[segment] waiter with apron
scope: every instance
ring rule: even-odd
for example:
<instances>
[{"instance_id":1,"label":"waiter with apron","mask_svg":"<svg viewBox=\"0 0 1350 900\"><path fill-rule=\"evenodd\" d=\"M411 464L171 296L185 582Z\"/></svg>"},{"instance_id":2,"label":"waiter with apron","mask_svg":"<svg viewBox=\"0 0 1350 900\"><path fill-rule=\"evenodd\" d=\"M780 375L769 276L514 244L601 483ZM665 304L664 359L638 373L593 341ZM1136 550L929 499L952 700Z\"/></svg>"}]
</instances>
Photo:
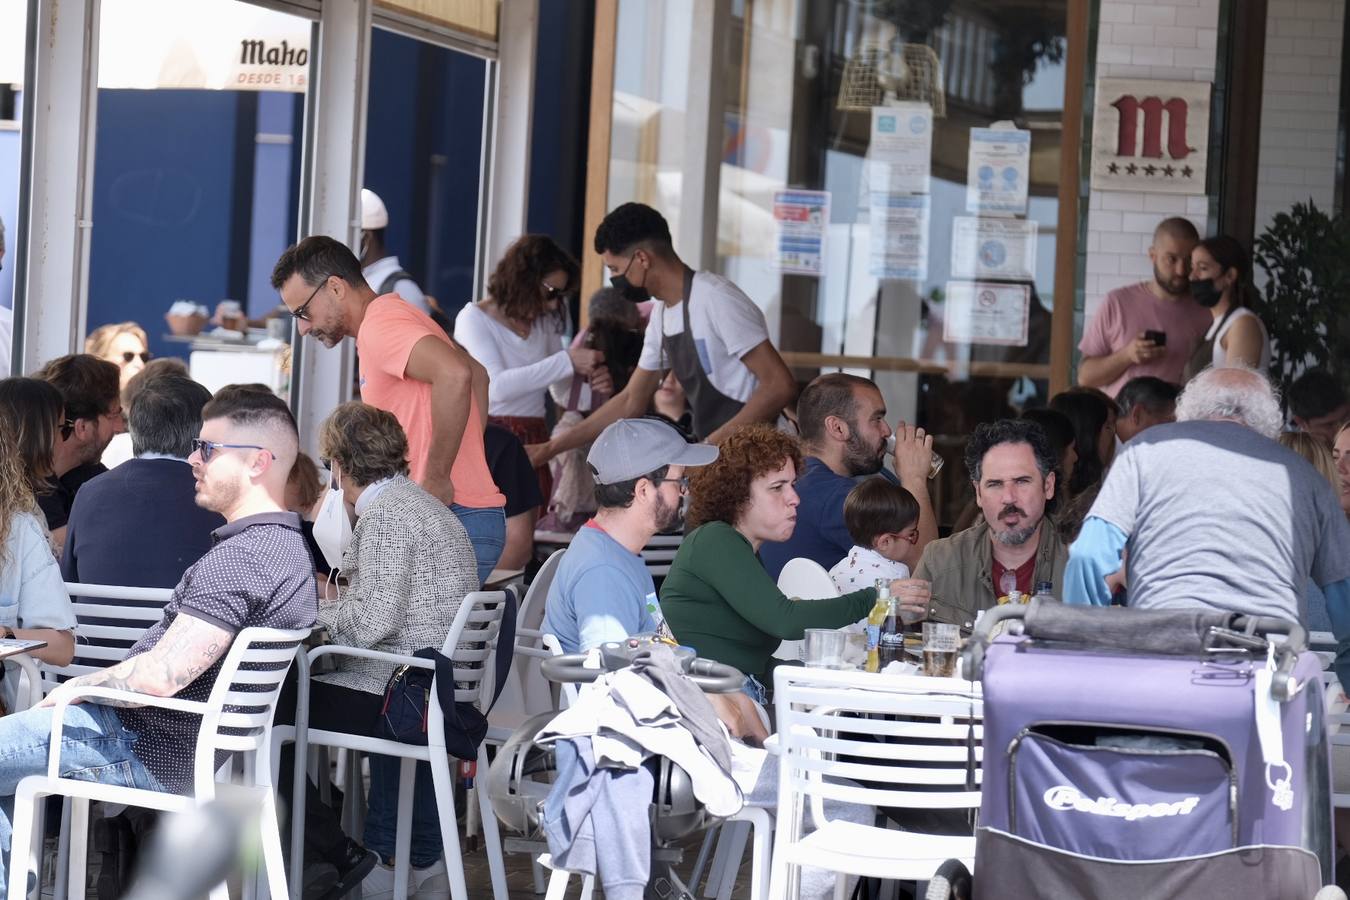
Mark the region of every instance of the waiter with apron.
<instances>
[{"instance_id":1,"label":"waiter with apron","mask_svg":"<svg viewBox=\"0 0 1350 900\"><path fill-rule=\"evenodd\" d=\"M564 451L589 444L610 422L646 415L661 381L671 369L684 390L689 405L695 439L716 443L740 425L775 421L796 398L796 382L770 340L762 311L732 281L708 272L696 273L675 254L668 225L660 213L645 204L625 203L608 214L597 229L594 243L610 274L613 286L632 302L654 301L638 366L626 387L575 427L546 442L526 447L535 466Z\"/></svg>"}]
</instances>

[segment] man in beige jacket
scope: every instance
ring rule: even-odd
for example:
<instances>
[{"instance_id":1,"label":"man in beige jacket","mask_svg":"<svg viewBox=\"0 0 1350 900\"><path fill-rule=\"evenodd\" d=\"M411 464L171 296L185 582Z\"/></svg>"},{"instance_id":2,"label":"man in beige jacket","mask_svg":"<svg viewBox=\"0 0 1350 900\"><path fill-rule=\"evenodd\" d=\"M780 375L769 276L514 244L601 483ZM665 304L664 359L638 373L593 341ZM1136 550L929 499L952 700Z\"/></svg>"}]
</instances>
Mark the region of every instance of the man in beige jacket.
<instances>
[{"instance_id":1,"label":"man in beige jacket","mask_svg":"<svg viewBox=\"0 0 1350 900\"><path fill-rule=\"evenodd\" d=\"M1057 535L1054 522L1046 513L1046 504L1055 493L1055 454L1039 424L1023 420L1003 420L977 426L966 447L966 463L983 517L973 526L948 538L930 542L913 576L932 582L931 619L971 628L979 611L995 606L998 597L1008 592L999 585L1015 578L1017 590L1029 596L1041 580L1060 586L1069 553Z\"/></svg>"}]
</instances>

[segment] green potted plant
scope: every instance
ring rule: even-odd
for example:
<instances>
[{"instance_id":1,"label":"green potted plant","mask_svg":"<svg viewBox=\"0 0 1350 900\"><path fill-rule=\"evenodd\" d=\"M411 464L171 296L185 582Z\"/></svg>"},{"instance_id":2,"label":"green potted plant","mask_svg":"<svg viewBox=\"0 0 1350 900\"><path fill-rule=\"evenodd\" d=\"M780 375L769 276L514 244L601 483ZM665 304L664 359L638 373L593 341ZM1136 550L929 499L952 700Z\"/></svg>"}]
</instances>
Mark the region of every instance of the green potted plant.
<instances>
[{"instance_id":1,"label":"green potted plant","mask_svg":"<svg viewBox=\"0 0 1350 900\"><path fill-rule=\"evenodd\" d=\"M1272 341L1271 376L1284 397L1291 382L1304 368L1315 365L1340 370L1344 366L1350 346L1346 312L1350 307L1350 223L1343 214L1328 215L1310 201L1296 204L1289 212L1278 214L1255 242L1254 260L1268 279L1263 290L1252 297L1251 306L1267 326Z\"/></svg>"}]
</instances>

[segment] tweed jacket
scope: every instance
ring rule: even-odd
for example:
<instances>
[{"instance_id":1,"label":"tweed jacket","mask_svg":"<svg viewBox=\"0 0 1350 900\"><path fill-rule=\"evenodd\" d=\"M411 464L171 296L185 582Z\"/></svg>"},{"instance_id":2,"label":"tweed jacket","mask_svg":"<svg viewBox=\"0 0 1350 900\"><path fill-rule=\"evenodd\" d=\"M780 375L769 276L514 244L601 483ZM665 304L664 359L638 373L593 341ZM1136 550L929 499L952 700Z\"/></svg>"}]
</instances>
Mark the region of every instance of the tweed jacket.
<instances>
[{"instance_id":1,"label":"tweed jacket","mask_svg":"<svg viewBox=\"0 0 1350 900\"><path fill-rule=\"evenodd\" d=\"M405 655L430 647L440 650L463 597L479 588L474 552L464 527L450 509L405 476L395 476L357 520L341 569L348 581L335 601L320 603L319 622L328 628L332 643ZM383 693L394 666L369 660L338 657L338 671L315 676L321 681L370 693Z\"/></svg>"}]
</instances>

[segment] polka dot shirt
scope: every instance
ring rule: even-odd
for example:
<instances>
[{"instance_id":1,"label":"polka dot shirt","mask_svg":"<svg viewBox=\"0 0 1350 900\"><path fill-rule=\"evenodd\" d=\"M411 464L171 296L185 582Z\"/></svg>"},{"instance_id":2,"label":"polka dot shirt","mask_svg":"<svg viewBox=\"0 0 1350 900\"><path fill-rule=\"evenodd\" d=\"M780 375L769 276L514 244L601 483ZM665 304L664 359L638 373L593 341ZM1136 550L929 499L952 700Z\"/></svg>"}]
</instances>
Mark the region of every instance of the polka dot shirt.
<instances>
[{"instance_id":1,"label":"polka dot shirt","mask_svg":"<svg viewBox=\"0 0 1350 900\"><path fill-rule=\"evenodd\" d=\"M185 573L164 611L164 616L129 650L127 659L147 651L157 643L179 615L193 615L234 634L253 626L294 629L314 626L318 607L312 560L301 533L299 517L292 513L268 513L242 518L213 531L214 547ZM197 715L146 707L117 710L124 725L139 735L132 752L167 789L184 794L191 790L195 747L201 719ZM208 700L224 657L174 696L191 702Z\"/></svg>"}]
</instances>

